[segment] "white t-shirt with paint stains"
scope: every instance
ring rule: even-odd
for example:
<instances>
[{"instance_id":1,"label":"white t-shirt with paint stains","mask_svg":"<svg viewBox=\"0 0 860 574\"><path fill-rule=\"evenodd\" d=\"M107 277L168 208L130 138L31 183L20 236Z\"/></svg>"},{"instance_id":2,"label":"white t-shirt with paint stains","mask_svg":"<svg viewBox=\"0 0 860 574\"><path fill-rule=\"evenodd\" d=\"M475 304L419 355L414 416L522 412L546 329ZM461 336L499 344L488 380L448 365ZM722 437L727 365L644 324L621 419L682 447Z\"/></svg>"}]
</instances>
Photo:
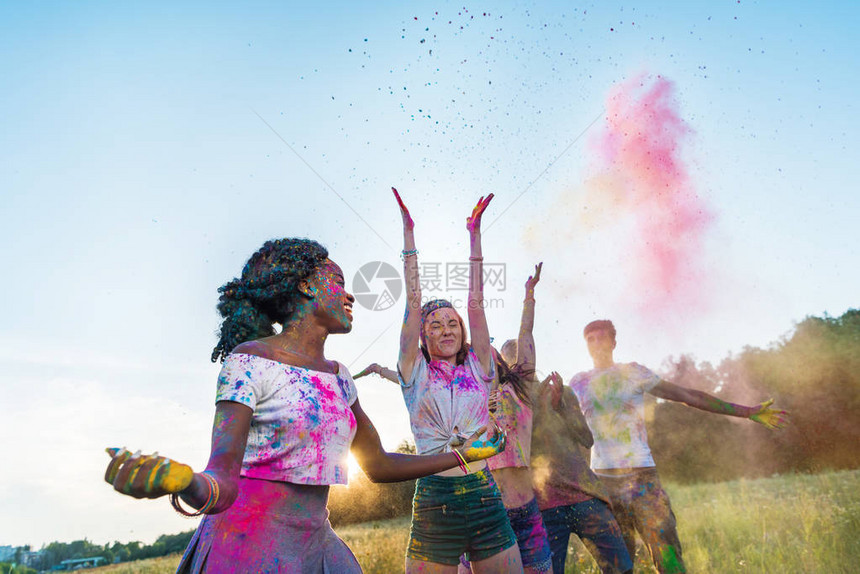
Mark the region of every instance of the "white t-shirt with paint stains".
<instances>
[{"instance_id":1,"label":"white t-shirt with paint stains","mask_svg":"<svg viewBox=\"0 0 860 574\"><path fill-rule=\"evenodd\" d=\"M602 469L648 467L655 466L648 443L644 417L644 395L660 382L659 376L638 363L614 364L609 369L595 369L575 375L569 383L579 401L583 413L594 437L591 460L591 468L597 470Z\"/></svg>"},{"instance_id":2,"label":"white t-shirt with paint stains","mask_svg":"<svg viewBox=\"0 0 860 574\"><path fill-rule=\"evenodd\" d=\"M357 396L355 384L347 368L338 362L338 375L289 365L257 356L238 353L226 357L219 376L216 401L231 401L246 405L254 410L240 475L248 477L311 485L346 484L348 475L347 457L357 426L351 407Z\"/></svg>"},{"instance_id":3,"label":"white t-shirt with paint stains","mask_svg":"<svg viewBox=\"0 0 860 574\"><path fill-rule=\"evenodd\" d=\"M475 353L470 349L463 365L453 366L443 361L427 361L420 351L417 357L412 372L406 380L398 373L402 391L409 414L411 427L415 440L418 454L433 454L449 452L482 427L489 424L488 398L489 388L495 378L495 366L492 362L490 372L485 374Z\"/></svg>"}]
</instances>

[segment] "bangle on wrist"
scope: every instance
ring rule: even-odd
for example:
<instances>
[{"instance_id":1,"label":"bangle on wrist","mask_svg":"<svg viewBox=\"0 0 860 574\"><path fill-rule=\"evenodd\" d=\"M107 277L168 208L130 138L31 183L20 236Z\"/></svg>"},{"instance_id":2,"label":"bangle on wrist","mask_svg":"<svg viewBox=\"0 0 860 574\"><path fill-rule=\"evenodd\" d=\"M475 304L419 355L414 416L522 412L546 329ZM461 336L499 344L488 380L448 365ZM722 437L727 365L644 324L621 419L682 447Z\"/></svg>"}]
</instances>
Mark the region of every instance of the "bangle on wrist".
<instances>
[{"instance_id":1,"label":"bangle on wrist","mask_svg":"<svg viewBox=\"0 0 860 574\"><path fill-rule=\"evenodd\" d=\"M471 261L483 261L483 257L481 256L470 256L469 259Z\"/></svg>"},{"instance_id":2,"label":"bangle on wrist","mask_svg":"<svg viewBox=\"0 0 860 574\"><path fill-rule=\"evenodd\" d=\"M216 479L212 475L205 471L199 474L207 482L208 492L207 499L203 506L195 512L191 512L183 508L180 503L180 497L178 493L173 493L169 496L171 505L177 513L189 518L196 517L209 512L214 507L218 500L220 493L219 487Z\"/></svg>"},{"instance_id":3,"label":"bangle on wrist","mask_svg":"<svg viewBox=\"0 0 860 574\"><path fill-rule=\"evenodd\" d=\"M454 449L452 451L457 459L460 467L464 474L468 474L472 472L466 461L464 456L458 450Z\"/></svg>"},{"instance_id":4,"label":"bangle on wrist","mask_svg":"<svg viewBox=\"0 0 860 574\"><path fill-rule=\"evenodd\" d=\"M410 250L403 250L401 253L401 259L405 259L405 258L410 256L414 256L418 254L418 250L416 249L412 249Z\"/></svg>"},{"instance_id":5,"label":"bangle on wrist","mask_svg":"<svg viewBox=\"0 0 860 574\"><path fill-rule=\"evenodd\" d=\"M180 498L178 493L172 493L169 497L170 503L176 512L185 517L191 518L199 516L203 513L199 510L192 512L184 509L179 502Z\"/></svg>"}]
</instances>

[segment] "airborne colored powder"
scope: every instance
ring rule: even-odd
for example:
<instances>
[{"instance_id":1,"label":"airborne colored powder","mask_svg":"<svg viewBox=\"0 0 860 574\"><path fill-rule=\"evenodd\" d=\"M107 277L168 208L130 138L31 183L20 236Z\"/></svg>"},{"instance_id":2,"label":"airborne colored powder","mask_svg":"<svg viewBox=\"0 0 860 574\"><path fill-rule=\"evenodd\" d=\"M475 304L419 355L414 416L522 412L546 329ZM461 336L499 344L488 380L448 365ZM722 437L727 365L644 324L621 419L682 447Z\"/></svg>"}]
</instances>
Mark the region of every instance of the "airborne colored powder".
<instances>
[{"instance_id":1,"label":"airborne colored powder","mask_svg":"<svg viewBox=\"0 0 860 574\"><path fill-rule=\"evenodd\" d=\"M704 238L714 216L705 203L696 193L683 157L684 146L692 131L680 116L672 82L662 77L639 76L618 86L611 91L606 102L606 125L604 131L588 144L590 178L585 183L585 204L583 222L590 231L621 226L622 259L616 263L624 268L625 297L642 318L651 319L670 313L702 306Z\"/></svg>"}]
</instances>

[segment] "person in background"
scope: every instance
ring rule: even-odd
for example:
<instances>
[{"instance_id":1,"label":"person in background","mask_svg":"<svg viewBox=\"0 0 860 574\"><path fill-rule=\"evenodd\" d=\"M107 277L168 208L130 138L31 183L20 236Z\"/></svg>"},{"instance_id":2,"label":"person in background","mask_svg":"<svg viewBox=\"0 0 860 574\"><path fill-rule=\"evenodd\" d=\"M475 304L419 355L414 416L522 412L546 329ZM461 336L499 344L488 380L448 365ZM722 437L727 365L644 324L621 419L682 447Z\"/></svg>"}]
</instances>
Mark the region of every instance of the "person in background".
<instances>
[{"instance_id":1,"label":"person in background","mask_svg":"<svg viewBox=\"0 0 860 574\"><path fill-rule=\"evenodd\" d=\"M555 371L541 383L534 407L531 468L538 501L552 552L553 574L564 574L570 535L577 535L594 558L603 574L632 573L633 564L619 526L612 512L608 492L600 480L590 469L588 459L593 438L575 396L570 388L563 385L561 376Z\"/></svg>"},{"instance_id":2,"label":"person in background","mask_svg":"<svg viewBox=\"0 0 860 574\"><path fill-rule=\"evenodd\" d=\"M377 363L373 363L352 377L355 379L361 378L370 374L375 374L395 384L399 384L397 373L389 368L382 366Z\"/></svg>"},{"instance_id":3,"label":"person in background","mask_svg":"<svg viewBox=\"0 0 860 574\"><path fill-rule=\"evenodd\" d=\"M616 345L616 329L610 320L597 320L586 325L583 334L595 368L575 375L569 384L577 397L594 438L591 467L608 488L614 512L622 531L630 555L635 557L635 533L639 532L658 571L662 573L686 572L675 520L668 497L662 487L648 443L644 417L644 394L648 393L660 399L675 401L709 412L750 419L774 430L787 424L787 412L770 408L772 400L753 406L744 406L727 402L707 393L679 386L664 380L648 369L636 363L615 363L613 356Z\"/></svg>"}]
</instances>

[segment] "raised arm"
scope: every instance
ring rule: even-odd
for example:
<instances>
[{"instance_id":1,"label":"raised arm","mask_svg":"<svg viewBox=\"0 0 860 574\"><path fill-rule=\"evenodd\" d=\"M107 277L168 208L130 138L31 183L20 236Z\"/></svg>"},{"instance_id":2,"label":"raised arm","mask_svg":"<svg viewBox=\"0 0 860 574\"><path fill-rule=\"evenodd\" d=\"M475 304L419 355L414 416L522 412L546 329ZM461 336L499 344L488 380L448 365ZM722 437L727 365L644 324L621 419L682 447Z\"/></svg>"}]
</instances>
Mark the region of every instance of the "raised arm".
<instances>
[{"instance_id":1,"label":"raised arm","mask_svg":"<svg viewBox=\"0 0 860 574\"><path fill-rule=\"evenodd\" d=\"M421 292L414 236L414 223L407 208L396 189L391 187L400 209L403 226L404 246L402 255L404 263L404 276L406 287L406 308L401 330L398 368L404 379L408 378L412 373L419 348L421 321Z\"/></svg>"},{"instance_id":2,"label":"raised arm","mask_svg":"<svg viewBox=\"0 0 860 574\"><path fill-rule=\"evenodd\" d=\"M112 459L106 471L105 480L113 485L115 490L136 498L156 498L169 494L178 493L181 499L194 510L204 509L207 514L219 513L230 507L238 494L238 482L253 411L245 405L228 401L219 401L216 406L209 463L203 473L192 473L189 467L155 454L147 456L129 453L123 449L107 449ZM178 470L182 468L188 469L186 477L180 481L175 480Z\"/></svg>"},{"instance_id":3,"label":"raised arm","mask_svg":"<svg viewBox=\"0 0 860 574\"><path fill-rule=\"evenodd\" d=\"M679 386L667 381L662 380L648 392L656 397L683 403L687 405L704 411L731 416L750 419L763 425L770 429L780 429L788 424L787 411L769 408L773 401L769 400L754 406L747 406L730 403L704 392Z\"/></svg>"},{"instance_id":4,"label":"raised arm","mask_svg":"<svg viewBox=\"0 0 860 574\"><path fill-rule=\"evenodd\" d=\"M575 395L570 387L565 387L561 376L556 372L552 372L540 385L539 391L542 397L545 393L550 393L550 399L552 407L563 419L566 431L571 438L585 447L590 448L593 444L593 435L588 426Z\"/></svg>"},{"instance_id":5,"label":"raised arm","mask_svg":"<svg viewBox=\"0 0 860 574\"><path fill-rule=\"evenodd\" d=\"M469 323L471 345L485 373L490 371L493 358L491 352L490 339L484 307L483 292L483 262L480 225L482 216L493 197L492 193L485 198L481 197L467 221L466 227L470 235L470 266L468 303L467 307Z\"/></svg>"},{"instance_id":6,"label":"raised arm","mask_svg":"<svg viewBox=\"0 0 860 574\"><path fill-rule=\"evenodd\" d=\"M408 480L437 473L461 465L461 457L466 463L490 457L504 450L506 437L496 429L492 440L479 441L478 437L486 431L486 427L480 429L461 446L456 449L459 455L449 452L432 455L411 455L387 452L383 449L377 431L357 400L353 403L352 410L356 418L357 430L352 445L352 453L372 482L394 482Z\"/></svg>"},{"instance_id":7,"label":"raised arm","mask_svg":"<svg viewBox=\"0 0 860 574\"><path fill-rule=\"evenodd\" d=\"M534 275L529 277L525 285L525 295L522 312L520 328L518 336L517 353L516 363L522 367L521 368L533 371L536 365L536 352L533 334L535 306L534 288L539 281L542 267L542 262L536 265Z\"/></svg>"}]
</instances>

